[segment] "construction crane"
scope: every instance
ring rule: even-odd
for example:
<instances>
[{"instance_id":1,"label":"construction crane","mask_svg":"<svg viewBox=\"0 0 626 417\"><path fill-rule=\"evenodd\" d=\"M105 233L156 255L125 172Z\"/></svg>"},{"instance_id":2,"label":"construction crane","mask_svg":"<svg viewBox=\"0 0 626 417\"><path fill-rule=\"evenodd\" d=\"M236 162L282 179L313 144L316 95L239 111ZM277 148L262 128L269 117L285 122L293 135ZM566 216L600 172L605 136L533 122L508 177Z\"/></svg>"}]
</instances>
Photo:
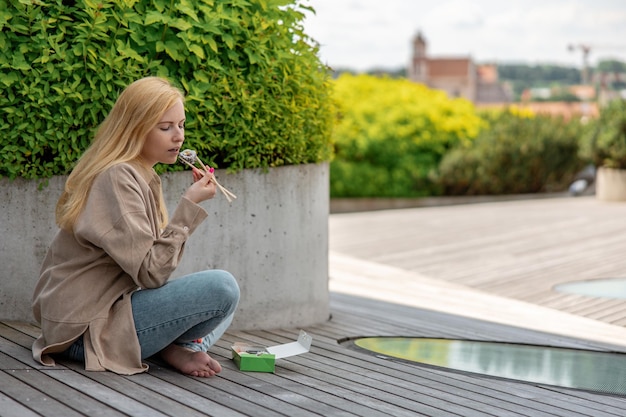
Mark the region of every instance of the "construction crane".
<instances>
[{"instance_id":1,"label":"construction crane","mask_svg":"<svg viewBox=\"0 0 626 417\"><path fill-rule=\"evenodd\" d=\"M611 50L615 51L620 50L626 50L626 44L602 45L594 45L582 43L577 44L568 44L568 50L574 52L572 51L580 50L582 53L583 63L583 67L581 77L581 81L583 85L589 85L591 81L590 72L589 60L589 56L592 50Z\"/></svg>"},{"instance_id":2,"label":"construction crane","mask_svg":"<svg viewBox=\"0 0 626 417\"><path fill-rule=\"evenodd\" d=\"M567 46L569 51L574 51L578 49L582 51L583 62L582 77L581 75L583 85L589 85L590 78L589 69L589 55L591 51L591 46L587 44L571 44Z\"/></svg>"}]
</instances>

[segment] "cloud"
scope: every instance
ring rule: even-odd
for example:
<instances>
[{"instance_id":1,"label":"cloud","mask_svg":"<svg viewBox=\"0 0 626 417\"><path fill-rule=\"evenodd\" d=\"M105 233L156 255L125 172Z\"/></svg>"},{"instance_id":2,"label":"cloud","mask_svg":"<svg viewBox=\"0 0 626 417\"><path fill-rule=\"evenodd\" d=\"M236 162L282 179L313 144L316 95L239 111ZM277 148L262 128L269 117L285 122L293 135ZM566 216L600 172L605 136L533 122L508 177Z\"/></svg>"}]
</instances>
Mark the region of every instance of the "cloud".
<instances>
[{"instance_id":1,"label":"cloud","mask_svg":"<svg viewBox=\"0 0 626 417\"><path fill-rule=\"evenodd\" d=\"M425 22L432 22L437 25L450 30L457 30L461 31L472 30L478 30L484 26L485 21L485 17L480 7L473 3L462 0L454 0L442 4L429 11L424 18Z\"/></svg>"},{"instance_id":2,"label":"cloud","mask_svg":"<svg viewBox=\"0 0 626 417\"><path fill-rule=\"evenodd\" d=\"M321 42L321 58L333 67L349 67L360 70L378 67L394 68L405 66L410 57L412 38L420 29L429 42L429 53L436 56L470 56L478 61L545 63L549 62L578 66L582 63L581 54L568 51L568 44L589 43L593 47L591 55L592 63L602 58L617 57L626 61L626 3L622 0L458 0L308 0L317 11L317 16L306 19L305 28L312 37Z\"/></svg>"}]
</instances>

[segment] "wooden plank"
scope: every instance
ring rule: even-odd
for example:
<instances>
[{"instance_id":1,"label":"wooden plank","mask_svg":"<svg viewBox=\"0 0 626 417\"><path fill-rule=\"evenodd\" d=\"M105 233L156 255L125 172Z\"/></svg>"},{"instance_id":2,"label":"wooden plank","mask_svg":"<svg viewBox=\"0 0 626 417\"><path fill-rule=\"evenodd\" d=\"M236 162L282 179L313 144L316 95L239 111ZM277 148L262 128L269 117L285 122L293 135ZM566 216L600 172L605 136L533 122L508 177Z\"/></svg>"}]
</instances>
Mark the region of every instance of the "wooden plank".
<instances>
[{"instance_id":1,"label":"wooden plank","mask_svg":"<svg viewBox=\"0 0 626 417\"><path fill-rule=\"evenodd\" d=\"M28 371L14 372L12 376L36 390L38 397L46 397L53 398L75 411L79 414L91 417L114 417L123 416L124 414L108 406L107 404L97 400L88 395L65 384L37 370ZM63 412L56 413L51 410L43 414L49 416L55 416L64 417Z\"/></svg>"},{"instance_id":2,"label":"wooden plank","mask_svg":"<svg viewBox=\"0 0 626 417\"><path fill-rule=\"evenodd\" d=\"M567 390L569 396L565 397L567 400L557 399L545 393L553 389L553 387L539 387L528 384L521 384L517 382L510 381L506 382L491 378L486 378L476 385L476 394L487 393L491 396L497 395L498 391L503 390L506 395L515 393L515 395L532 398L532 402L541 404L543 400L549 407L556 405L565 410L548 410L554 414L567 416L574 415L588 415L592 416L603 415L615 415L619 415L625 411L623 406L616 408L616 405L610 405L606 398L614 398L610 396L595 395L597 403L591 403L577 399L582 395L588 395L584 392L575 390ZM450 379L469 378L470 381L474 381L476 376L470 376L454 373L447 373L446 378L447 383L450 383ZM463 392L467 391L469 387L457 387ZM523 333L519 335L523 341L528 340ZM346 305L346 300L342 296L341 305ZM375 305L372 305L372 310L378 310ZM545 405L541 405L543 411L545 411ZM523 403L519 405L524 407L527 405ZM350 325L348 329L354 329Z\"/></svg>"},{"instance_id":3,"label":"wooden plank","mask_svg":"<svg viewBox=\"0 0 626 417\"><path fill-rule=\"evenodd\" d=\"M626 310L626 301L603 298L595 298L589 297L589 300L583 305L570 309L570 312L592 318L601 317L606 310L622 310L622 311Z\"/></svg>"},{"instance_id":4,"label":"wooden plank","mask_svg":"<svg viewBox=\"0 0 626 417\"><path fill-rule=\"evenodd\" d=\"M14 343L30 349L35 338L31 335L27 334L17 328L27 329L32 327L30 326L22 326L18 323L8 322L0 322L0 336L4 337L11 340ZM37 335L39 332L37 328Z\"/></svg>"},{"instance_id":5,"label":"wooden plank","mask_svg":"<svg viewBox=\"0 0 626 417\"><path fill-rule=\"evenodd\" d=\"M132 379L134 383L138 384L157 392L177 403L183 403L188 407L203 413L203 415L214 415L222 417L240 417L246 415L222 405L205 396L197 395L182 388L176 383L169 383L158 378L150 372L137 377L135 376L127 377ZM180 378L187 378L181 375ZM184 414L185 417L189 414Z\"/></svg>"},{"instance_id":6,"label":"wooden plank","mask_svg":"<svg viewBox=\"0 0 626 417\"><path fill-rule=\"evenodd\" d=\"M234 370L223 377L239 385L252 386L262 383L272 383L276 387L270 392L265 393L292 405L299 407L311 413L327 416L338 416L351 417L370 414L375 417L384 415L362 405L350 398L344 398L333 393L328 393L324 388L326 384L316 382L307 384L297 378L294 378L292 372L280 372L280 375L269 373L242 372ZM283 407L278 407L275 411L280 411Z\"/></svg>"},{"instance_id":7,"label":"wooden plank","mask_svg":"<svg viewBox=\"0 0 626 417\"><path fill-rule=\"evenodd\" d=\"M446 381L451 384L455 381L468 383L474 387L474 392L478 395L491 395L495 393L511 394L522 409L526 411L526 403L530 402L543 413L565 417L580 416L598 417L603 416L612 417L624 415L624 406L613 401L611 396L594 394L590 397L586 397L587 392L579 390L568 389L501 379L484 377L477 382L476 375L458 372L439 371L439 375L445 373ZM554 389L559 389L563 395L559 396L554 395ZM438 372L434 368L431 372Z\"/></svg>"},{"instance_id":8,"label":"wooden plank","mask_svg":"<svg viewBox=\"0 0 626 417\"><path fill-rule=\"evenodd\" d=\"M148 415L158 417L167 415L152 407L144 404L125 394L120 393L96 382L89 378L70 370L46 370L39 371L63 384L70 388L94 399L106 406L125 414L132 415Z\"/></svg>"},{"instance_id":9,"label":"wooden plank","mask_svg":"<svg viewBox=\"0 0 626 417\"><path fill-rule=\"evenodd\" d=\"M58 417L71 417L83 415L63 403L58 399L49 395L45 394L29 385L24 383L13 375L29 371L0 371L0 392L4 395L13 399L34 412L45 416Z\"/></svg>"},{"instance_id":10,"label":"wooden plank","mask_svg":"<svg viewBox=\"0 0 626 417\"><path fill-rule=\"evenodd\" d=\"M620 322L626 319L626 311L620 306L612 310L602 310L604 311L593 313L595 314L589 318L594 318L598 320L620 326Z\"/></svg>"},{"instance_id":11,"label":"wooden plank","mask_svg":"<svg viewBox=\"0 0 626 417\"><path fill-rule=\"evenodd\" d=\"M0 322L0 353L13 359L10 365L7 361L5 365L0 362L0 369L39 369L45 367L33 360L31 348L33 338L26 335L16 330L5 323Z\"/></svg>"},{"instance_id":12,"label":"wooden plank","mask_svg":"<svg viewBox=\"0 0 626 417\"><path fill-rule=\"evenodd\" d=\"M403 363L396 369L389 364L395 360L391 358L384 358L380 356L371 360L368 354L358 358L352 352L347 359L343 358L339 361L329 360L329 365L337 368L339 372L353 373L362 378L367 378L371 375L374 383L393 387L392 389L401 393L410 399L416 394L426 395L442 401L443 409L447 411L454 411L449 408L449 404L457 404L462 408L467 407L466 414L513 415L548 415L534 407L535 404L527 403L520 413L520 407L510 400L509 396L496 395L484 396L477 396L473 393L475 385L474 383L457 386L450 385L447 377L441 378L428 372L425 368L418 365L407 370ZM338 357L338 350L331 350L325 359ZM319 360L318 356L312 360ZM409 389L403 392L402 388Z\"/></svg>"},{"instance_id":13,"label":"wooden plank","mask_svg":"<svg viewBox=\"0 0 626 417\"><path fill-rule=\"evenodd\" d=\"M3 415L8 416L32 417L36 417L41 416L24 406L20 403L12 398L4 394L0 390L0 410L2 410Z\"/></svg>"},{"instance_id":14,"label":"wooden plank","mask_svg":"<svg viewBox=\"0 0 626 417\"><path fill-rule=\"evenodd\" d=\"M303 367L282 359L275 372L283 379L291 380L295 385L304 386L316 391L317 395L313 399L331 406L339 406L343 411L376 417L392 415L402 416L419 415L441 415L441 410L425 405L418 410L411 412L396 405L395 397L380 392L376 393L364 386L360 386L354 382L348 381L340 375L333 375L324 372L320 372L313 368ZM276 378L270 374L253 376L260 379ZM241 337L236 340L243 341ZM232 343L233 339L228 341Z\"/></svg>"},{"instance_id":15,"label":"wooden plank","mask_svg":"<svg viewBox=\"0 0 626 417\"><path fill-rule=\"evenodd\" d=\"M613 321L615 322L611 323L617 326L626 327L626 317L620 319Z\"/></svg>"},{"instance_id":16,"label":"wooden plank","mask_svg":"<svg viewBox=\"0 0 626 417\"><path fill-rule=\"evenodd\" d=\"M616 412L615 406L611 407L605 405L604 395L596 395L597 403L583 403L577 399L581 396L588 396L589 394L583 391L570 389L566 391L570 394L566 401L545 396L544 402L550 406L557 405L567 411L548 410L558 415L570 416L574 412L578 415L586 415L595 416L605 412L609 413ZM504 381L486 377L477 388L477 393L482 393L488 390L490 396L496 395L502 388L507 395L520 389L532 392L533 403L543 403L539 396L547 389L543 387L536 388L531 384L522 384L512 381ZM499 325L487 324L480 332L489 339L490 333L497 337L500 333ZM350 297L334 296L332 300L335 301L332 306L339 305L350 310ZM379 303L369 301L370 310L379 312L383 309L381 317L392 317ZM446 380L449 384L451 378L468 378L473 379L474 377L465 373L448 373ZM518 343L527 343L529 339L528 335L530 331L517 331ZM465 324L459 323L450 323L455 327L462 328L470 328L474 326L474 322L466 322ZM394 317L405 317L408 309L396 306L390 306L395 309L405 310ZM554 338L548 344L564 345L562 340ZM570 343L565 344L570 347L588 348L587 344L578 345ZM462 393L472 389L466 386L458 387ZM355 325L347 325L348 331L355 331ZM502 386L506 384L514 385L515 391L510 387ZM364 325L370 325L373 321L367 320ZM446 321L446 317L440 317L438 321ZM425 316L424 321L430 321L431 317ZM623 408L619 408L617 414L623 413ZM540 334L541 339L545 343L546 339ZM332 338L337 338L338 334L334 334ZM529 406L521 402L520 406ZM547 387L548 391L554 387ZM338 354L333 352L332 357ZM546 411L543 405L541 410Z\"/></svg>"},{"instance_id":17,"label":"wooden plank","mask_svg":"<svg viewBox=\"0 0 626 417\"><path fill-rule=\"evenodd\" d=\"M406 372L407 368L403 363L404 372L395 373L384 367L389 362L367 355L361 356L359 360L353 360L356 352L345 350L333 349L332 354L323 355L318 351L309 359L308 355L285 359L283 366L296 370L301 365L312 378L332 382L332 386L341 386L355 391L355 395L362 393L379 401L388 401L412 412L425 412L430 415L448 412L464 415L496 415L500 416L520 415L512 404L492 398L486 403L466 395L467 391L452 389L446 384L431 380L425 380L417 367L412 368L410 372ZM254 344L285 343L291 339L279 338L266 339L256 332L254 334L246 333L247 340ZM397 416L397 410L381 410ZM521 415L543 415L538 409L534 413ZM268 332L262 332L263 336L268 336ZM490 411L484 411L487 405ZM357 383L358 387L352 385Z\"/></svg>"},{"instance_id":18,"label":"wooden plank","mask_svg":"<svg viewBox=\"0 0 626 417\"><path fill-rule=\"evenodd\" d=\"M610 345L605 343L584 339L577 339L560 335L501 325L497 323L470 319L466 317L436 312L368 299L351 303L350 300L359 298L341 294L334 294L332 306L335 315L351 330L349 334L354 335L377 335L371 332L358 333L358 329L370 329L372 323L389 323L389 328L394 329L393 321L400 317L403 323L415 322L415 326L426 329L421 336L431 336L440 334L457 335L453 338L475 340L486 340L506 342L522 342L541 345L552 345L566 347L626 352L626 347ZM421 321L425 327L421 327ZM402 335L396 332L395 335Z\"/></svg>"},{"instance_id":19,"label":"wooden plank","mask_svg":"<svg viewBox=\"0 0 626 417\"><path fill-rule=\"evenodd\" d=\"M33 339L39 336L40 332L40 328L32 323L16 322L12 321L14 322L8 321L10 322L2 322L3 325L26 335Z\"/></svg>"},{"instance_id":20,"label":"wooden plank","mask_svg":"<svg viewBox=\"0 0 626 417\"><path fill-rule=\"evenodd\" d=\"M44 366L34 361L32 356L32 352L30 348L26 348L18 344L14 343L10 340L5 339L4 337L0 337L0 352L22 363L22 367L38 369L44 368Z\"/></svg>"},{"instance_id":21,"label":"wooden plank","mask_svg":"<svg viewBox=\"0 0 626 417\"><path fill-rule=\"evenodd\" d=\"M575 279L586 279L602 276L620 276L626 268L623 252L626 247L626 237L613 231L624 227L626 223L615 207L602 204L591 197L579 200L565 198L495 203L467 206L439 207L331 215L329 223L331 250L421 273L434 278L456 282L505 296L533 302L551 292L555 284ZM595 314L596 309L584 314L604 320L614 320L612 316Z\"/></svg>"},{"instance_id":22,"label":"wooden plank","mask_svg":"<svg viewBox=\"0 0 626 417\"><path fill-rule=\"evenodd\" d=\"M487 377L478 386L474 380L477 376L462 372L456 373L446 370L417 365L420 373L418 379L430 387L438 387L438 391L450 391L461 398L469 396L488 405L491 409L504 408L519 414L540 415L547 411L554 415L560 415L567 416L571 415L572 407L565 406L566 411L549 409L554 405L554 399L547 399L544 404L534 394L532 402L524 398L519 398L506 388L502 389L504 380ZM404 387L406 375L413 373L413 370L407 372L405 364L398 364L398 374L393 369L396 364L392 361L386 360L384 365L369 369L368 363L376 364L379 359L373 359L368 355L361 356L354 360L350 359L356 356L348 355L348 359L340 356L345 353L346 349L338 346L334 348L324 343L324 347L330 351L326 356L330 358L341 358L341 363L332 363L338 368L338 372L344 371L357 372L353 369L346 368L347 363L365 369L364 377L371 375L386 374L395 381L401 381ZM450 383L458 373L460 381L463 376L470 380L469 384ZM477 399L479 397L485 397L485 384L489 384L489 397ZM596 410L587 410L588 415L595 415ZM320 355L316 355L314 359L319 359ZM520 412L520 406L525 410ZM428 376L429 371L434 375ZM515 386L522 386L518 382ZM443 375L443 378L437 376Z\"/></svg>"},{"instance_id":23,"label":"wooden plank","mask_svg":"<svg viewBox=\"0 0 626 417\"><path fill-rule=\"evenodd\" d=\"M60 363L66 366L71 370L89 379L98 384L98 387L106 387L123 396L129 396L135 401L139 402L164 414L172 416L198 417L205 414L199 410L189 407L184 398L168 396L164 396L161 392L168 392L176 387L171 384L153 384L154 378L147 374L142 374L130 376L121 376L108 372L89 372L84 370L84 364L68 361L64 361ZM217 404L206 401L205 406L209 409Z\"/></svg>"},{"instance_id":24,"label":"wooden plank","mask_svg":"<svg viewBox=\"0 0 626 417\"><path fill-rule=\"evenodd\" d=\"M229 343L242 338L256 342L278 343L293 340L297 335L297 329L250 332L231 332L214 348L225 369L224 376L204 381L184 376L165 368L152 367L149 375L142 375L138 378L106 374L112 379L134 379L134 384L148 377L152 380L141 385L149 390L158 391L157 386L172 386L180 390L181 397L191 388L199 398L232 395L231 386L225 388L223 378L233 383L232 387L251 387L254 395L248 395L250 391L233 399L226 409L233 409L233 415L244 414L241 410L242 404L254 403L258 390L277 399L281 398L297 408L302 397L319 398L324 411L330 415L368 415L367 411L381 412L381 406L375 403L362 405L358 402L360 391L351 386L362 379L369 388L382 387L374 400L383 403L389 401L397 407L397 397L413 400L412 410L422 410L425 415L452 415L446 395L456 393L459 397L452 400L452 407L466 403L462 415L591 415L595 416L619 415L626 407L616 408L612 402L592 401L603 396L591 394L589 399L574 397L569 389L557 399L550 397L552 390L532 385L445 371L386 360L350 351L336 343L337 337L358 333L363 329L385 330L393 333L394 321L404 328L417 330L425 323L429 333L436 333L438 328L442 330L466 329L470 332L477 330L466 324L474 322L462 317L451 317L432 312L423 312L405 307L340 295L332 295L333 320L310 328L315 334L315 348L310 354L288 360L276 374L243 373L235 370L229 355ZM267 410L269 414L284 415L284 402L276 401ZM442 408L433 407L427 411L420 403L423 397L429 397L428 401L440 403ZM478 328L489 338L489 324L478 323ZM497 335L503 326L491 326L491 332ZM205 392L206 384L214 389L217 395ZM518 336L526 339L525 331L518 331ZM328 379L331 372L340 383ZM355 403L362 408L356 410L350 409ZM390 411L389 404L382 406L385 411ZM393 396L386 395L388 391L395 391ZM296 395L299 387L307 387ZM311 407L305 399L304 407ZM598 404L605 409L595 409Z\"/></svg>"},{"instance_id":25,"label":"wooden plank","mask_svg":"<svg viewBox=\"0 0 626 417\"><path fill-rule=\"evenodd\" d=\"M361 406L358 402L348 403L344 400L336 401L336 395L326 395L317 386L311 387L294 381L288 375L281 374L250 372L242 372L237 370L231 360L230 344L223 340L211 350L229 361L222 366L229 372L222 372L219 376L237 384L245 386L264 386L263 392L275 398L308 411L326 416L338 416L353 417L357 415L364 415L360 412Z\"/></svg>"},{"instance_id":26,"label":"wooden plank","mask_svg":"<svg viewBox=\"0 0 626 417\"><path fill-rule=\"evenodd\" d=\"M281 402L267 395L262 391L268 386L262 383L246 386L233 383L225 377L230 372L239 372L225 363L222 371L218 377L206 379L180 378L180 374L166 368L154 368L150 370L151 375L175 385L187 391L203 397L208 398L225 407L230 408L246 415L259 415L271 417L289 415L290 412L298 416L311 413L303 413L296 407L291 406L283 407Z\"/></svg>"},{"instance_id":27,"label":"wooden plank","mask_svg":"<svg viewBox=\"0 0 626 417\"><path fill-rule=\"evenodd\" d=\"M13 370L17 370L32 369L31 367L15 359L6 353L0 352L0 370L6 370L4 371Z\"/></svg>"}]
</instances>

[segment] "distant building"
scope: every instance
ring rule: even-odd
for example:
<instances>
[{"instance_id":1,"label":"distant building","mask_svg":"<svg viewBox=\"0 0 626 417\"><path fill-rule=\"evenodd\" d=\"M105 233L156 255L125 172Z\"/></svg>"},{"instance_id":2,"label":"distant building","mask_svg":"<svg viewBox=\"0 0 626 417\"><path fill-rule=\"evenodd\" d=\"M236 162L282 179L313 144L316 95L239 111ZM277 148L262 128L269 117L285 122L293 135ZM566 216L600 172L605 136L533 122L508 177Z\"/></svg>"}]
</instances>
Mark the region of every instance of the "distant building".
<instances>
[{"instance_id":1,"label":"distant building","mask_svg":"<svg viewBox=\"0 0 626 417\"><path fill-rule=\"evenodd\" d=\"M420 32L414 37L412 55L407 74L408 78L416 82L425 84L431 88L445 91L451 98L463 97L477 104L511 103L512 99L512 94L503 84L499 82L497 69L496 65L489 64L485 65L476 65L470 57L454 57L432 58L427 55L427 44L425 39Z\"/></svg>"},{"instance_id":2,"label":"distant building","mask_svg":"<svg viewBox=\"0 0 626 417\"><path fill-rule=\"evenodd\" d=\"M582 101L591 101L596 99L596 90L594 86L588 85L574 85L568 87L568 91Z\"/></svg>"},{"instance_id":3,"label":"distant building","mask_svg":"<svg viewBox=\"0 0 626 417\"><path fill-rule=\"evenodd\" d=\"M596 92L594 86L584 85L575 85L566 87L552 88L533 88L522 91L521 100L517 107L527 109L537 114L546 114L563 117L568 120L574 117L581 118L598 117L598 104L596 101ZM563 95L564 92L576 98L573 100L565 100L557 98Z\"/></svg>"}]
</instances>

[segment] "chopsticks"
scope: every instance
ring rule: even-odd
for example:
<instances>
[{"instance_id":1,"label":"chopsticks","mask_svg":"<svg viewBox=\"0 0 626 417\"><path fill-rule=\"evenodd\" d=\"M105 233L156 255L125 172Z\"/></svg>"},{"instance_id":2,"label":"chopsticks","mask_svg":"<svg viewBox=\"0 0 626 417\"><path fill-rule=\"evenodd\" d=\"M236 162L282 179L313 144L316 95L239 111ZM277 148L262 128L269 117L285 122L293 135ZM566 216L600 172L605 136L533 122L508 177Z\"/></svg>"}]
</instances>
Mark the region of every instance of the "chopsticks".
<instances>
[{"instance_id":1,"label":"chopsticks","mask_svg":"<svg viewBox=\"0 0 626 417\"><path fill-rule=\"evenodd\" d=\"M179 160L183 163L187 165L192 168L196 168L194 164L197 161L206 175L211 175L211 180L215 183L217 187L224 195L230 204L232 200L237 198L237 196L221 185L217 180L214 175L214 169L206 166L197 155L195 151L187 149L183 151L179 154Z\"/></svg>"}]
</instances>

